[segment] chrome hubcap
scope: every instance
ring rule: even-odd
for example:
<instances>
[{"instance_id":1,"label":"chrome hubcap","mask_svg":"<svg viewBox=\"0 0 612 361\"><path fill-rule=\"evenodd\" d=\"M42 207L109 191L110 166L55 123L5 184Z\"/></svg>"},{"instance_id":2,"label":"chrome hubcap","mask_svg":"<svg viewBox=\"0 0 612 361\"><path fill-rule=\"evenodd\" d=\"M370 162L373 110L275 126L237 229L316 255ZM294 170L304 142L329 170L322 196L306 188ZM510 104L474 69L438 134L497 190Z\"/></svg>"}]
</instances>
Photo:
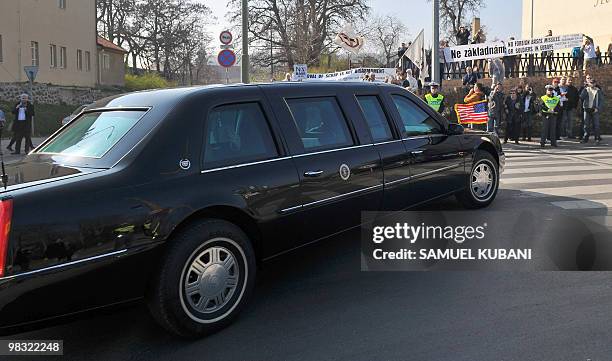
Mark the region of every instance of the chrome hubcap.
<instances>
[{"instance_id":1,"label":"chrome hubcap","mask_svg":"<svg viewBox=\"0 0 612 361\"><path fill-rule=\"evenodd\" d=\"M472 191L475 196L480 199L485 198L490 194L494 186L494 172L490 165L483 163L479 163L474 169L472 173L471 185Z\"/></svg>"},{"instance_id":2,"label":"chrome hubcap","mask_svg":"<svg viewBox=\"0 0 612 361\"><path fill-rule=\"evenodd\" d=\"M189 305L199 312L206 314L216 312L225 306L232 297L237 287L239 279L239 271L236 259L232 252L223 247L216 246L203 250L190 264L184 279L184 291Z\"/></svg>"}]
</instances>

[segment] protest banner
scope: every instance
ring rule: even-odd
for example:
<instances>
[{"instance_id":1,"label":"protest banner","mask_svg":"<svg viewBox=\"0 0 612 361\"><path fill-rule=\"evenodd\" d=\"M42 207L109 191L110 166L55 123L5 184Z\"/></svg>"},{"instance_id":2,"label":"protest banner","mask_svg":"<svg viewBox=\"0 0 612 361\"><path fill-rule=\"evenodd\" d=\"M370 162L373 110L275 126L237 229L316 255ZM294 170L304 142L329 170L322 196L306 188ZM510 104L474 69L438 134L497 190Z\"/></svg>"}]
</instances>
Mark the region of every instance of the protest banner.
<instances>
[{"instance_id":1,"label":"protest banner","mask_svg":"<svg viewBox=\"0 0 612 361\"><path fill-rule=\"evenodd\" d=\"M583 41L583 34L571 34L569 35L564 35L521 40L509 41L506 44L507 51L505 55L518 55L535 53L539 53L545 51L552 51L577 47L581 46Z\"/></svg>"},{"instance_id":2,"label":"protest banner","mask_svg":"<svg viewBox=\"0 0 612 361\"><path fill-rule=\"evenodd\" d=\"M358 68L349 70L330 73L314 74L309 73L304 81L361 81L364 74L372 73L376 75L376 82L383 82L387 76L396 76L396 68Z\"/></svg>"},{"instance_id":3,"label":"protest banner","mask_svg":"<svg viewBox=\"0 0 612 361\"><path fill-rule=\"evenodd\" d=\"M444 48L444 56L447 63L493 58L498 57L502 57L506 55L506 46L503 42L499 41L497 42L485 43L464 45L452 47Z\"/></svg>"},{"instance_id":4,"label":"protest banner","mask_svg":"<svg viewBox=\"0 0 612 361\"><path fill-rule=\"evenodd\" d=\"M294 72L292 80L295 81L302 81L306 79L308 74L308 68L306 64L295 64L294 67Z\"/></svg>"}]
</instances>

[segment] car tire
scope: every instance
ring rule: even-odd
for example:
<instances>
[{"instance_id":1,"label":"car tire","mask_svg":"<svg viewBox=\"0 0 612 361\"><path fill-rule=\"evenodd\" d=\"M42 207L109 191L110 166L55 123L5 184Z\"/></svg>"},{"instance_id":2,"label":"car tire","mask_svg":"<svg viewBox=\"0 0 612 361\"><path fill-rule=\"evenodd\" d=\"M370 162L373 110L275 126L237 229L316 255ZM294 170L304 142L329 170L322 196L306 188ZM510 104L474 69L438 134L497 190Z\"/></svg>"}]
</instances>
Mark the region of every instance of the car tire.
<instances>
[{"instance_id":1,"label":"car tire","mask_svg":"<svg viewBox=\"0 0 612 361\"><path fill-rule=\"evenodd\" d=\"M255 254L251 243L246 234L237 226L224 220L208 219L193 223L170 239L156 275L150 285L147 296L147 304L154 319L168 331L178 336L188 338L197 338L217 331L230 324L246 303L253 290L256 272Z\"/></svg>"},{"instance_id":2,"label":"car tire","mask_svg":"<svg viewBox=\"0 0 612 361\"><path fill-rule=\"evenodd\" d=\"M464 190L456 194L456 198L465 208L472 209L484 208L490 205L495 198L499 187L499 164L489 152L479 150L475 152L473 165L467 178L467 184Z\"/></svg>"}]
</instances>

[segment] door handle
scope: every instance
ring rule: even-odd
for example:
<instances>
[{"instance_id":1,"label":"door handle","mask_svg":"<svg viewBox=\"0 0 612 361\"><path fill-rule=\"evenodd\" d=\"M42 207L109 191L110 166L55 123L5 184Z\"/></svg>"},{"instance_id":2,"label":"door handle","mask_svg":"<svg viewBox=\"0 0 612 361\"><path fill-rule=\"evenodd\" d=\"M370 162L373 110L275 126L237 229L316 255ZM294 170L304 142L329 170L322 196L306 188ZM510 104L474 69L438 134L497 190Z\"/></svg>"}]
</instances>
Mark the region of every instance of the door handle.
<instances>
[{"instance_id":1,"label":"door handle","mask_svg":"<svg viewBox=\"0 0 612 361\"><path fill-rule=\"evenodd\" d=\"M424 151L420 150L418 151L411 151L411 154L416 155L422 154Z\"/></svg>"},{"instance_id":2,"label":"door handle","mask_svg":"<svg viewBox=\"0 0 612 361\"><path fill-rule=\"evenodd\" d=\"M306 171L304 174L305 177L317 177L323 174L324 172L322 170L319 170L315 171Z\"/></svg>"}]
</instances>

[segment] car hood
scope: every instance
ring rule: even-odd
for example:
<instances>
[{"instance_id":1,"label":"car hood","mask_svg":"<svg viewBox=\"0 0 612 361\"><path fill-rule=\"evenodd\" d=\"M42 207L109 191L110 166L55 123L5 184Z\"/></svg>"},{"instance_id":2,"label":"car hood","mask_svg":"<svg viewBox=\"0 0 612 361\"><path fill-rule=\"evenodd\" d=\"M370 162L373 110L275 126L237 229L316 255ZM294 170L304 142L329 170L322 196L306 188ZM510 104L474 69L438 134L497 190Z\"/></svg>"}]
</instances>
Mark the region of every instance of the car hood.
<instances>
[{"instance_id":1,"label":"car hood","mask_svg":"<svg viewBox=\"0 0 612 361\"><path fill-rule=\"evenodd\" d=\"M5 168L8 178L7 191L14 190L67 178L76 177L97 172L103 171L103 169L74 167L60 164L49 161L45 162L28 160L26 159L20 162L6 165ZM1 191L5 191L2 187Z\"/></svg>"}]
</instances>

